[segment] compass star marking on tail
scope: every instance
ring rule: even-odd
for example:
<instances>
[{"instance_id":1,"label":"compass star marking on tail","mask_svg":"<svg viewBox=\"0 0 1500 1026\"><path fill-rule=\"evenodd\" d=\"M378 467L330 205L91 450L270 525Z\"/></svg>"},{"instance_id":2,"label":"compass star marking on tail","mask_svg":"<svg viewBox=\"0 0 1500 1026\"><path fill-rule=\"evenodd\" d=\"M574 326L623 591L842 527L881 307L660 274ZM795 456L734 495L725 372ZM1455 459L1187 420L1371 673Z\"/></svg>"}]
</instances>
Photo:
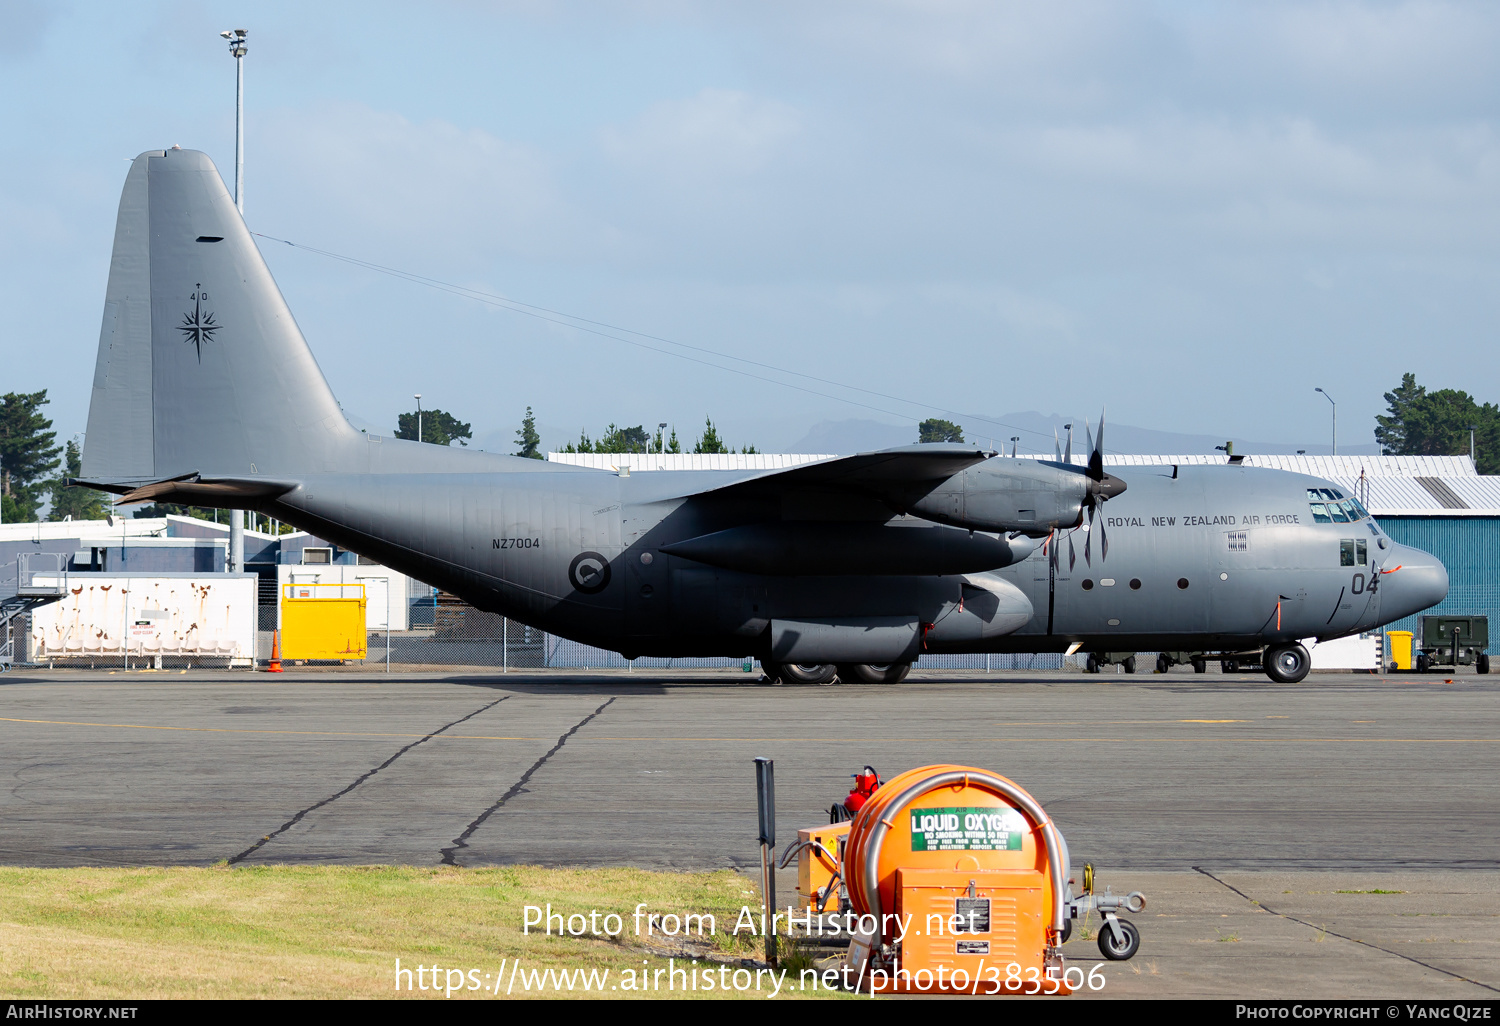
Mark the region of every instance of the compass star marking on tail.
<instances>
[{"instance_id":1,"label":"compass star marking on tail","mask_svg":"<svg viewBox=\"0 0 1500 1026\"><path fill-rule=\"evenodd\" d=\"M192 312L185 314L183 322L177 329L184 333L186 342L193 344L200 364L203 343L213 341L213 336L222 326L215 324L213 312L203 311L202 302L205 296L201 289L201 283L197 283L193 294L194 308Z\"/></svg>"}]
</instances>

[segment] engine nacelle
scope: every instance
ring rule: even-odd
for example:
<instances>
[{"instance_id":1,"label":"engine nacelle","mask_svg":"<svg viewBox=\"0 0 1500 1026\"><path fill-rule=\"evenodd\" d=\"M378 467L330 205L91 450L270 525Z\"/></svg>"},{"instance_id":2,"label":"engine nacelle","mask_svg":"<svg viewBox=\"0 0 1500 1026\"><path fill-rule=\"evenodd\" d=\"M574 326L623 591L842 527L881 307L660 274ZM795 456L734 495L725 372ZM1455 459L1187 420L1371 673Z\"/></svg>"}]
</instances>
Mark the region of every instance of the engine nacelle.
<instances>
[{"instance_id":1,"label":"engine nacelle","mask_svg":"<svg viewBox=\"0 0 1500 1026\"><path fill-rule=\"evenodd\" d=\"M1093 483L1082 468L1037 460L996 457L975 465L949 478L936 488L910 499L906 511L922 518L969 529L993 532L1018 532L1040 538L1055 529L1073 526L1078 522Z\"/></svg>"}]
</instances>

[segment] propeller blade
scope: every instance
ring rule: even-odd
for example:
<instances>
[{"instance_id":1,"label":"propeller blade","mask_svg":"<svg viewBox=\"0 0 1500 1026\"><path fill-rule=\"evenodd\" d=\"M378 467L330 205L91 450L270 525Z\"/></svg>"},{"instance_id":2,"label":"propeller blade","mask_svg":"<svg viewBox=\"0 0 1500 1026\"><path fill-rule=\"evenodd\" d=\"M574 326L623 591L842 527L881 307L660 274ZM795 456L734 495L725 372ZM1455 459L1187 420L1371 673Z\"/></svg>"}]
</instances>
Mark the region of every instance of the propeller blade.
<instances>
[{"instance_id":1,"label":"propeller blade","mask_svg":"<svg viewBox=\"0 0 1500 1026\"><path fill-rule=\"evenodd\" d=\"M1108 546L1107 535L1105 531L1105 520L1101 517L1099 523L1099 530L1101 541L1101 563L1107 560Z\"/></svg>"},{"instance_id":2,"label":"propeller blade","mask_svg":"<svg viewBox=\"0 0 1500 1026\"><path fill-rule=\"evenodd\" d=\"M1069 571L1072 572L1076 564L1076 554L1074 546L1073 535L1074 532L1070 531L1068 535L1069 561Z\"/></svg>"},{"instance_id":3,"label":"propeller blade","mask_svg":"<svg viewBox=\"0 0 1500 1026\"><path fill-rule=\"evenodd\" d=\"M1073 424L1069 423L1065 425L1067 433L1067 444L1064 456L1064 462L1071 464L1072 458L1073 430Z\"/></svg>"},{"instance_id":4,"label":"propeller blade","mask_svg":"<svg viewBox=\"0 0 1500 1026\"><path fill-rule=\"evenodd\" d=\"M1088 476L1096 482L1102 481L1104 476L1103 461L1104 411L1102 410L1099 430L1097 434L1091 441L1091 451L1088 463Z\"/></svg>"},{"instance_id":5,"label":"propeller blade","mask_svg":"<svg viewBox=\"0 0 1500 1026\"><path fill-rule=\"evenodd\" d=\"M1055 450L1057 459L1060 463L1062 460L1062 450L1056 429L1054 429L1054 434Z\"/></svg>"}]
</instances>

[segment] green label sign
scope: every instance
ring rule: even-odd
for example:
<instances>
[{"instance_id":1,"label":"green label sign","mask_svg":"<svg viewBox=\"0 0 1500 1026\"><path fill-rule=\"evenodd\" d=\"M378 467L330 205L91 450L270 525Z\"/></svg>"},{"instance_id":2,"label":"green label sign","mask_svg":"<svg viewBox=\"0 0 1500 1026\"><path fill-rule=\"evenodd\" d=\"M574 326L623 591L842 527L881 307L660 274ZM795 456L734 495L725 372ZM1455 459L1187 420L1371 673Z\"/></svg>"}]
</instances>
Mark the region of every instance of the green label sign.
<instances>
[{"instance_id":1,"label":"green label sign","mask_svg":"<svg viewBox=\"0 0 1500 1026\"><path fill-rule=\"evenodd\" d=\"M1009 808L994 808L953 807L914 809L911 814L911 851L1021 850L1023 834L1029 829L1026 819L1016 810Z\"/></svg>"}]
</instances>

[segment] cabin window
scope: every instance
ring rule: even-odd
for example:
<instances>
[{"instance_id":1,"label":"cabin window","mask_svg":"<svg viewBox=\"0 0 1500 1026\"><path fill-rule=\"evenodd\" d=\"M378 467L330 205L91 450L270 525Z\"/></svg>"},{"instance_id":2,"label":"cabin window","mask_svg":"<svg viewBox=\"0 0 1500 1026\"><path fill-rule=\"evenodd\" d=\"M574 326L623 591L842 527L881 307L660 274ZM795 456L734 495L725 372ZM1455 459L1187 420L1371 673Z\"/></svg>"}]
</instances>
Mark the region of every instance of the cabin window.
<instances>
[{"instance_id":1,"label":"cabin window","mask_svg":"<svg viewBox=\"0 0 1500 1026\"><path fill-rule=\"evenodd\" d=\"M1364 566L1368 561L1368 557L1367 542L1362 539L1358 539L1355 544L1356 546L1356 555L1357 565Z\"/></svg>"},{"instance_id":2,"label":"cabin window","mask_svg":"<svg viewBox=\"0 0 1500 1026\"><path fill-rule=\"evenodd\" d=\"M1356 541L1353 539L1342 539L1340 543L1340 566L1351 567L1359 565L1356 561Z\"/></svg>"},{"instance_id":3,"label":"cabin window","mask_svg":"<svg viewBox=\"0 0 1500 1026\"><path fill-rule=\"evenodd\" d=\"M1230 551L1248 551L1248 532L1244 531L1226 532L1227 546Z\"/></svg>"}]
</instances>

